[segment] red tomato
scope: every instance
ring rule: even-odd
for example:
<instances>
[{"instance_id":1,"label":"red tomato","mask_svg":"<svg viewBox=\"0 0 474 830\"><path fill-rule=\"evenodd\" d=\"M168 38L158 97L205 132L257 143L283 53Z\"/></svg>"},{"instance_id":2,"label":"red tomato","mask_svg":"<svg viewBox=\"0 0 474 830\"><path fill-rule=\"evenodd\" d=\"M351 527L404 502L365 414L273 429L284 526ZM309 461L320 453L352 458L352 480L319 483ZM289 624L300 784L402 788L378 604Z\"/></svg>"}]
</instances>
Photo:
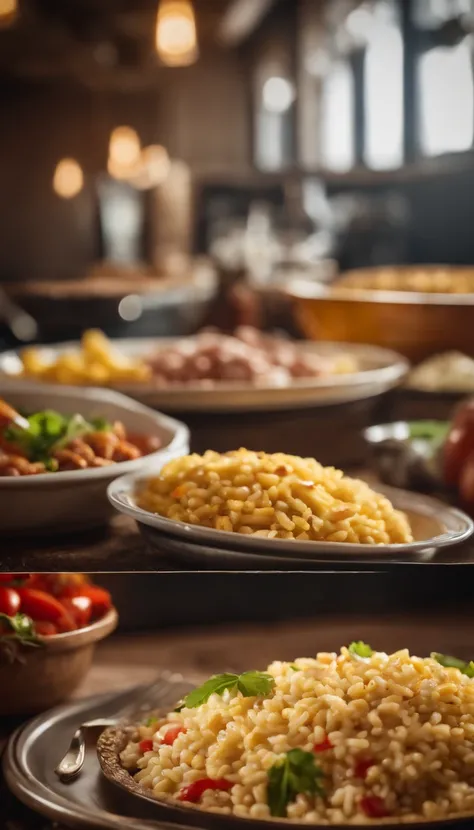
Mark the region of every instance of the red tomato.
<instances>
[{"instance_id":1,"label":"red tomato","mask_svg":"<svg viewBox=\"0 0 474 830\"><path fill-rule=\"evenodd\" d=\"M228 791L233 787L233 783L224 778L220 779L202 778L193 782L179 791L178 798L179 800L197 803L204 792L209 789L214 790L221 790Z\"/></svg>"},{"instance_id":2,"label":"red tomato","mask_svg":"<svg viewBox=\"0 0 474 830\"><path fill-rule=\"evenodd\" d=\"M20 605L20 597L17 591L12 588L4 586L0 586L0 613L6 614L8 616L13 616L19 611Z\"/></svg>"},{"instance_id":3,"label":"red tomato","mask_svg":"<svg viewBox=\"0 0 474 830\"><path fill-rule=\"evenodd\" d=\"M474 422L474 399L469 399L458 406L454 413L452 420L452 425L461 427Z\"/></svg>"},{"instance_id":4,"label":"red tomato","mask_svg":"<svg viewBox=\"0 0 474 830\"><path fill-rule=\"evenodd\" d=\"M377 796L369 795L361 798L360 803L361 808L367 817L372 818L381 818L389 816L390 814L383 800Z\"/></svg>"},{"instance_id":5,"label":"red tomato","mask_svg":"<svg viewBox=\"0 0 474 830\"><path fill-rule=\"evenodd\" d=\"M62 604L75 621L78 627L81 628L86 626L90 623L92 612L92 602L89 596L75 596L73 597L66 597L61 599Z\"/></svg>"},{"instance_id":6,"label":"red tomato","mask_svg":"<svg viewBox=\"0 0 474 830\"><path fill-rule=\"evenodd\" d=\"M153 740L151 739L145 739L139 742L139 749L142 754L146 753L144 752L152 751L153 747Z\"/></svg>"},{"instance_id":7,"label":"red tomato","mask_svg":"<svg viewBox=\"0 0 474 830\"><path fill-rule=\"evenodd\" d=\"M178 736L178 735L187 731L185 727L181 725L178 725L174 727L170 727L166 732L162 740L162 743L168 745L172 745Z\"/></svg>"},{"instance_id":8,"label":"red tomato","mask_svg":"<svg viewBox=\"0 0 474 830\"><path fill-rule=\"evenodd\" d=\"M112 607L111 595L108 591L100 587L93 585L86 585L78 589L76 596L87 597L92 601L92 618L96 618L104 616L107 611Z\"/></svg>"},{"instance_id":9,"label":"red tomato","mask_svg":"<svg viewBox=\"0 0 474 830\"><path fill-rule=\"evenodd\" d=\"M323 752L331 749L335 747L334 746L331 742L329 738L326 736L323 741L319 743L314 745L313 749L315 753Z\"/></svg>"},{"instance_id":10,"label":"red tomato","mask_svg":"<svg viewBox=\"0 0 474 830\"><path fill-rule=\"evenodd\" d=\"M17 589L21 601L20 610L32 618L35 622L40 621L45 621L54 623L61 632L73 630L77 628L77 626L73 619L61 602L52 596L42 591L26 587L22 587Z\"/></svg>"},{"instance_id":11,"label":"red tomato","mask_svg":"<svg viewBox=\"0 0 474 830\"><path fill-rule=\"evenodd\" d=\"M463 467L468 457L474 450L474 424L462 426L453 426L449 433L444 445L443 452L443 475L445 483L450 486L457 486L460 480Z\"/></svg>"},{"instance_id":12,"label":"red tomato","mask_svg":"<svg viewBox=\"0 0 474 830\"><path fill-rule=\"evenodd\" d=\"M35 632L39 636L51 636L55 635L59 633L57 627L54 623L47 621L39 621L34 623Z\"/></svg>"},{"instance_id":13,"label":"red tomato","mask_svg":"<svg viewBox=\"0 0 474 830\"><path fill-rule=\"evenodd\" d=\"M355 760L354 773L355 777L365 779L367 775L368 769L374 765L374 761L370 759L365 759L361 758Z\"/></svg>"}]
</instances>

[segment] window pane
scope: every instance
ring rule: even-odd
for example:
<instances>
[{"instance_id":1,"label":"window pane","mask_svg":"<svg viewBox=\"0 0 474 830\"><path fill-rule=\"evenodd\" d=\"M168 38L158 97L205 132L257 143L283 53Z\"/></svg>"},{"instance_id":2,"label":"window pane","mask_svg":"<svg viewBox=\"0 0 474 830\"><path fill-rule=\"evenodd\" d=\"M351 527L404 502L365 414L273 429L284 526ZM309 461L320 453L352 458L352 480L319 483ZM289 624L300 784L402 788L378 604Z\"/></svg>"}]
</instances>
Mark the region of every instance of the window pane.
<instances>
[{"instance_id":1,"label":"window pane","mask_svg":"<svg viewBox=\"0 0 474 830\"><path fill-rule=\"evenodd\" d=\"M334 63L324 79L321 104L322 110L321 159L323 166L338 172L348 171L354 164L354 126L353 122L354 88L352 71L347 61L343 60Z\"/></svg>"},{"instance_id":2,"label":"window pane","mask_svg":"<svg viewBox=\"0 0 474 830\"><path fill-rule=\"evenodd\" d=\"M365 137L364 158L366 165L373 169L388 169L402 166L403 159L403 42L398 22L389 18L390 7L380 3L380 14L375 13L368 37L365 59L364 75Z\"/></svg>"},{"instance_id":3,"label":"window pane","mask_svg":"<svg viewBox=\"0 0 474 830\"><path fill-rule=\"evenodd\" d=\"M440 47L430 50L419 59L418 74L420 109L420 148L424 155L433 156L445 153L464 151L472 147L474 128L474 89L470 40L466 38L457 46L452 48Z\"/></svg>"}]
</instances>

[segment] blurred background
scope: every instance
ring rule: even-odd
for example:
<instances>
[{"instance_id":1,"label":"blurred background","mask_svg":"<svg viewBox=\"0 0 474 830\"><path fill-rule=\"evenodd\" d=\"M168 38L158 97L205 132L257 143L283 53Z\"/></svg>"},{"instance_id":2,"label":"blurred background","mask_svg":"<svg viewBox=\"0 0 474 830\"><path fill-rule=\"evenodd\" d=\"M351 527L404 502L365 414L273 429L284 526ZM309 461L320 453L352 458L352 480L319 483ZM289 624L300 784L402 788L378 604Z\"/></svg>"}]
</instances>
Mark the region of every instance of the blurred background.
<instances>
[{"instance_id":1,"label":"blurred background","mask_svg":"<svg viewBox=\"0 0 474 830\"><path fill-rule=\"evenodd\" d=\"M474 180L473 0L134 0L0 0L0 275L3 346L33 339L71 339L91 322L113 335L187 334L216 319L231 328L236 322L265 323L267 319L293 329L277 301L257 307L251 296L233 289L243 283L267 293L296 274L324 282L348 268L407 263L474 264L472 184ZM39 332L24 318L12 314L11 303L21 303L39 324Z\"/></svg>"}]
</instances>

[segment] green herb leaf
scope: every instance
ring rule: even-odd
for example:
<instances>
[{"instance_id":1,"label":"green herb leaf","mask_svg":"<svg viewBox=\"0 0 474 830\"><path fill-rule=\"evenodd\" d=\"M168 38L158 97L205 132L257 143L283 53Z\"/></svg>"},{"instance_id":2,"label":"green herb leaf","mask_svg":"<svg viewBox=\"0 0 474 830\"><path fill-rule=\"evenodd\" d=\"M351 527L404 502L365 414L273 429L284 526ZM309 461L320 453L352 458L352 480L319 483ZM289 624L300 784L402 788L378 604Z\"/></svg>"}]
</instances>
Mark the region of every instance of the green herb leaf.
<instances>
[{"instance_id":1,"label":"green herb leaf","mask_svg":"<svg viewBox=\"0 0 474 830\"><path fill-rule=\"evenodd\" d=\"M371 647L367 644L362 641L353 641L348 648L349 652L353 655L362 658L370 658L374 653Z\"/></svg>"},{"instance_id":2,"label":"green herb leaf","mask_svg":"<svg viewBox=\"0 0 474 830\"><path fill-rule=\"evenodd\" d=\"M149 717L144 723L145 726L148 727L152 726L153 724L158 722L158 719L155 717Z\"/></svg>"},{"instance_id":3,"label":"green herb leaf","mask_svg":"<svg viewBox=\"0 0 474 830\"><path fill-rule=\"evenodd\" d=\"M47 459L53 446L65 433L69 419L52 410L45 410L29 416L27 419L30 425L28 430L23 430L14 425L10 425L4 432L4 437L17 445L23 450L30 461L43 461Z\"/></svg>"},{"instance_id":4,"label":"green herb leaf","mask_svg":"<svg viewBox=\"0 0 474 830\"><path fill-rule=\"evenodd\" d=\"M177 713L181 712L185 707L185 706L184 702L180 703L179 703L175 709L173 711Z\"/></svg>"},{"instance_id":5,"label":"green herb leaf","mask_svg":"<svg viewBox=\"0 0 474 830\"><path fill-rule=\"evenodd\" d=\"M268 771L268 782L267 791L269 808L272 816L279 817L286 817L288 804L293 801L299 793L324 796L325 792L322 782L324 773L317 763L312 753L296 748L286 753L284 757L273 765Z\"/></svg>"},{"instance_id":6,"label":"green herb leaf","mask_svg":"<svg viewBox=\"0 0 474 830\"><path fill-rule=\"evenodd\" d=\"M195 708L206 702L212 694L223 694L224 691L235 688L245 697L259 696L269 694L274 685L274 678L264 672L250 671L239 675L228 673L213 676L201 686L191 692L184 700L184 705L188 708Z\"/></svg>"},{"instance_id":7,"label":"green herb leaf","mask_svg":"<svg viewBox=\"0 0 474 830\"><path fill-rule=\"evenodd\" d=\"M295 664L290 664L290 669L294 671L300 671L299 667Z\"/></svg>"},{"instance_id":8,"label":"green herb leaf","mask_svg":"<svg viewBox=\"0 0 474 830\"><path fill-rule=\"evenodd\" d=\"M29 617L24 614L20 613L10 617L4 613L0 613L0 621L5 622L13 634L3 635L3 637L14 638L26 645L35 646L39 646L43 644L37 637L34 628L34 623Z\"/></svg>"},{"instance_id":9,"label":"green herb leaf","mask_svg":"<svg viewBox=\"0 0 474 830\"><path fill-rule=\"evenodd\" d=\"M97 417L90 420L90 424L93 428L94 431L110 431L112 428L112 424L103 417Z\"/></svg>"},{"instance_id":10,"label":"green herb leaf","mask_svg":"<svg viewBox=\"0 0 474 830\"><path fill-rule=\"evenodd\" d=\"M467 662L455 657L434 652L431 653L431 657L444 667L449 668L456 668L463 674L471 678L474 678L474 661Z\"/></svg>"},{"instance_id":11,"label":"green herb leaf","mask_svg":"<svg viewBox=\"0 0 474 830\"><path fill-rule=\"evenodd\" d=\"M416 439L423 439L427 441L442 442L447 436L450 427L450 423L446 421L424 420L408 422L409 433L409 437L411 440Z\"/></svg>"}]
</instances>

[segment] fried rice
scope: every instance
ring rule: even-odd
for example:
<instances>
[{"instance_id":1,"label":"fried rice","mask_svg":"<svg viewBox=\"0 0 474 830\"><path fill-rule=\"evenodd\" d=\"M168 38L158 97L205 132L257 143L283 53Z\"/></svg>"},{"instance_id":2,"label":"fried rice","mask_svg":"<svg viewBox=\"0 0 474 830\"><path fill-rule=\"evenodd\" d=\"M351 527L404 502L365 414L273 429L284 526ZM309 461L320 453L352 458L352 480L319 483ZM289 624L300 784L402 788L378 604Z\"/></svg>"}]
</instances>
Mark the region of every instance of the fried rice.
<instances>
[{"instance_id":1,"label":"fried rice","mask_svg":"<svg viewBox=\"0 0 474 830\"><path fill-rule=\"evenodd\" d=\"M309 823L362 824L388 819L396 822L442 819L474 810L474 680L458 669L444 667L436 659L411 656L406 649L390 655L369 650L371 656L361 657L344 646L339 653L319 653L315 659L301 658L292 663L274 662L266 669L274 684L268 694L247 697L235 688L212 694L203 704L174 711L148 725L139 725L121 754L121 763L153 796L186 802L190 787L200 780L204 787L197 806L204 810L256 819L272 818L270 791L271 770L279 770L288 753L296 749L314 760L321 775L322 788L317 794L302 790L287 801L283 818Z\"/></svg>"},{"instance_id":2,"label":"fried rice","mask_svg":"<svg viewBox=\"0 0 474 830\"><path fill-rule=\"evenodd\" d=\"M303 458L282 453L270 454L241 449L223 454L208 450L203 456L193 454L169 462L158 477L148 480L136 493L137 504L144 509L170 519L214 529L270 538L369 544L374 545L412 542L413 538L407 517L395 509L387 498L371 489L367 483L347 477L340 470L323 466L312 458Z\"/></svg>"}]
</instances>

